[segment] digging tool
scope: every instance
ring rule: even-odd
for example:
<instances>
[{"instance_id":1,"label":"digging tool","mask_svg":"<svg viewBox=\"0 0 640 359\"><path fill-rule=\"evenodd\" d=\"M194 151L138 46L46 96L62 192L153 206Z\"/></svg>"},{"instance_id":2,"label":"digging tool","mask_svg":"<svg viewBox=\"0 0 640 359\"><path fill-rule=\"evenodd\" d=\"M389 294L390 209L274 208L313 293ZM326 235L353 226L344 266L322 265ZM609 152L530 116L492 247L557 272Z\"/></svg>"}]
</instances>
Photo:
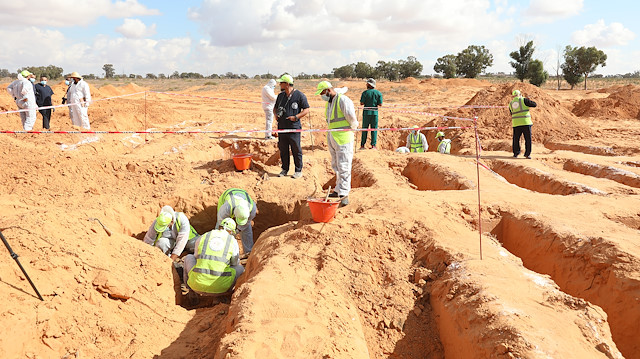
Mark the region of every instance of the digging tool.
<instances>
[{"instance_id":1,"label":"digging tool","mask_svg":"<svg viewBox=\"0 0 640 359\"><path fill-rule=\"evenodd\" d=\"M3 234L0 231L0 237L9 252L11 256L16 262L20 269L27 279L41 301L45 301L41 295L28 275L18 259L18 255L14 252L13 251Z\"/></svg>"},{"instance_id":2,"label":"digging tool","mask_svg":"<svg viewBox=\"0 0 640 359\"><path fill-rule=\"evenodd\" d=\"M109 236L113 235L112 234L111 230L110 230L103 224L102 223L99 219L95 218L88 218L89 221L97 221L102 227L107 234Z\"/></svg>"},{"instance_id":3,"label":"digging tool","mask_svg":"<svg viewBox=\"0 0 640 359\"><path fill-rule=\"evenodd\" d=\"M325 198L325 202L327 202L330 194L331 192L332 187L330 186L329 186L327 194Z\"/></svg>"}]
</instances>

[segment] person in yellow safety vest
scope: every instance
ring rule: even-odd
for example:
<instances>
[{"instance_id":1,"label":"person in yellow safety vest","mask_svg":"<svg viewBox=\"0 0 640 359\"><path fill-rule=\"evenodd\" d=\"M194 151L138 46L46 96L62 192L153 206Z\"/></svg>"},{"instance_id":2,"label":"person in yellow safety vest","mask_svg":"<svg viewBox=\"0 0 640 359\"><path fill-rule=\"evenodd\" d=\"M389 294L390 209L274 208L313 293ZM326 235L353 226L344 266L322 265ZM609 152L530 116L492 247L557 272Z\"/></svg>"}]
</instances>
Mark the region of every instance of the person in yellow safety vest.
<instances>
[{"instance_id":1,"label":"person in yellow safety vest","mask_svg":"<svg viewBox=\"0 0 640 359\"><path fill-rule=\"evenodd\" d=\"M244 273L244 268L239 261L239 248L236 240L233 235L237 225L231 218L226 218L221 222L222 230L215 229L204 234L195 242L195 255L190 254L185 257L184 262L183 277L189 289L201 295L210 296L226 295L231 293L237 280Z\"/></svg>"},{"instance_id":2,"label":"person in yellow safety vest","mask_svg":"<svg viewBox=\"0 0 640 359\"><path fill-rule=\"evenodd\" d=\"M451 144L451 140L449 139L445 139L445 134L441 131L439 131L436 135L436 139L437 139L439 143L437 148L437 152L444 154L450 154Z\"/></svg>"},{"instance_id":3,"label":"person in yellow safety vest","mask_svg":"<svg viewBox=\"0 0 640 359\"><path fill-rule=\"evenodd\" d=\"M406 147L409 148L410 152L427 152L428 148L428 144L425 135L416 130L420 127L414 124L413 129L407 138L407 142Z\"/></svg>"},{"instance_id":4,"label":"person in yellow safety vest","mask_svg":"<svg viewBox=\"0 0 640 359\"><path fill-rule=\"evenodd\" d=\"M520 153L520 137L524 134L525 142L525 151L524 155L527 159L531 159L532 143L532 122L529 108L537 107L537 104L529 99L523 96L519 90L513 90L512 94L514 97L509 104L509 110L511 114L513 131L513 139L512 144L514 156L515 159Z\"/></svg>"},{"instance_id":5,"label":"person in yellow safety vest","mask_svg":"<svg viewBox=\"0 0 640 359\"><path fill-rule=\"evenodd\" d=\"M351 176L353 153L354 132L349 130L357 129L359 125L355 112L355 108L352 100L342 93L337 93L329 81L322 81L317 86L317 90L315 94L320 96L326 103L325 109L328 128L332 130L341 129L346 131L336 131L327 133L327 141L331 158L331 164L336 176L336 183L334 192L329 195L329 197L340 198L341 202L340 207L349 204L348 197L351 187Z\"/></svg>"},{"instance_id":6,"label":"person in yellow safety vest","mask_svg":"<svg viewBox=\"0 0 640 359\"><path fill-rule=\"evenodd\" d=\"M255 202L244 189L230 188L225 191L219 198L217 209L217 220L215 228L219 229L224 218L233 218L237 224L237 229L241 232L241 236L244 256L248 256L252 249L254 243L252 227L252 222L256 215L257 211L257 207Z\"/></svg>"},{"instance_id":7,"label":"person in yellow safety vest","mask_svg":"<svg viewBox=\"0 0 640 359\"><path fill-rule=\"evenodd\" d=\"M197 240L198 234L190 224L185 214L181 212L175 212L171 206L164 206L161 210L158 216L151 225L144 238L144 242L159 248L173 260L177 260L184 250L186 249L188 253L193 253L196 239Z\"/></svg>"}]
</instances>

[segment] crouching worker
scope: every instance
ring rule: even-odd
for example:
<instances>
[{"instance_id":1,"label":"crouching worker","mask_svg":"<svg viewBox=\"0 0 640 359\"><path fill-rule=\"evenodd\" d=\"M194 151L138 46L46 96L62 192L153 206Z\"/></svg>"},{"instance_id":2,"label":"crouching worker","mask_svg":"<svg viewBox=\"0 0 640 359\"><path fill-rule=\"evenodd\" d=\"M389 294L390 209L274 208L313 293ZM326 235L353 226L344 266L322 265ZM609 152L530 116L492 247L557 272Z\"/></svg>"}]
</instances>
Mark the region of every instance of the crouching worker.
<instances>
[{"instance_id":1,"label":"crouching worker","mask_svg":"<svg viewBox=\"0 0 640 359\"><path fill-rule=\"evenodd\" d=\"M189 253L193 253L195 244L198 234L190 224L185 214L181 212L175 212L171 206L164 206L161 210L159 215L150 227L144 238L144 242L159 248L173 260L177 260L185 249Z\"/></svg>"},{"instance_id":2,"label":"crouching worker","mask_svg":"<svg viewBox=\"0 0 640 359\"><path fill-rule=\"evenodd\" d=\"M225 191L219 198L217 209L217 220L215 228L219 229L224 218L232 218L237 224L237 228L241 235L242 244L244 253L243 258L248 256L252 249L254 242L253 238L252 223L257 213L257 207L255 202L244 189L230 188Z\"/></svg>"},{"instance_id":3,"label":"crouching worker","mask_svg":"<svg viewBox=\"0 0 640 359\"><path fill-rule=\"evenodd\" d=\"M223 296L231 293L238 278L244 272L244 268L239 262L239 247L234 236L236 224L232 218L225 218L221 223L222 229L209 231L197 239L195 246L195 255L189 254L184 258L184 271L183 276L188 287L194 292L204 296Z\"/></svg>"},{"instance_id":4,"label":"crouching worker","mask_svg":"<svg viewBox=\"0 0 640 359\"><path fill-rule=\"evenodd\" d=\"M451 144L451 139L445 139L445 136L443 132L439 131L436 135L436 139L438 140L437 152L444 154L450 154Z\"/></svg>"}]
</instances>

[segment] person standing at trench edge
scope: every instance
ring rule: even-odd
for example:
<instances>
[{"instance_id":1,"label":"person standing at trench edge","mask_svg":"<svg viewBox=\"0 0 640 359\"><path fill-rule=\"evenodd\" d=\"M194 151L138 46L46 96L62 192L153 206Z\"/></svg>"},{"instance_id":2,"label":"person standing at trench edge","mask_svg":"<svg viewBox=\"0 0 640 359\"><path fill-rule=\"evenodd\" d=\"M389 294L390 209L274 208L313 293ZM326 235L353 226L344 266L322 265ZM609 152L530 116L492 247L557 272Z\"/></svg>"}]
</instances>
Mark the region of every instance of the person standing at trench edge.
<instances>
[{"instance_id":1,"label":"person standing at trench edge","mask_svg":"<svg viewBox=\"0 0 640 359\"><path fill-rule=\"evenodd\" d=\"M520 90L513 90L512 94L514 97L509 104L509 109L512 117L513 137L512 148L513 146L513 157L517 158L520 153L520 137L524 134L525 142L525 150L524 157L531 160L532 142L532 122L529 108L533 107L537 107L537 104L529 99L521 95Z\"/></svg>"},{"instance_id":2,"label":"person standing at trench edge","mask_svg":"<svg viewBox=\"0 0 640 359\"><path fill-rule=\"evenodd\" d=\"M278 94L273 111L278 123L278 130L292 129L298 130L302 129L300 119L309 113L309 105L306 96L300 91L293 88L294 80L290 75L284 73L277 81L280 85L281 92ZM302 177L302 159L301 136L300 132L278 133L278 144L282 165L282 170L279 175L281 177L287 176L290 164L290 152L294 159L295 171L291 178L296 179Z\"/></svg>"}]
</instances>

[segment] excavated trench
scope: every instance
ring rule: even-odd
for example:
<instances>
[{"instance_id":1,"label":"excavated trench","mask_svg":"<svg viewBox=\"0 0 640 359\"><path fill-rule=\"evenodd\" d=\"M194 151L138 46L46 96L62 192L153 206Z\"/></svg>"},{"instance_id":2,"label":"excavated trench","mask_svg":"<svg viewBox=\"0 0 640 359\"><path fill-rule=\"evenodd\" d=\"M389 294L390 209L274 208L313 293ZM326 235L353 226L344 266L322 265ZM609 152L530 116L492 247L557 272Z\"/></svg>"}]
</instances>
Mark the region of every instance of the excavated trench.
<instances>
[{"instance_id":1,"label":"excavated trench","mask_svg":"<svg viewBox=\"0 0 640 359\"><path fill-rule=\"evenodd\" d=\"M601 194L605 194L601 191L578 183L568 181L560 180L551 174L537 169L522 165L512 163L508 161L499 160L488 161L490 168L501 176L510 183L522 188L541 193L545 193L555 195L568 195L580 193Z\"/></svg>"},{"instance_id":2,"label":"excavated trench","mask_svg":"<svg viewBox=\"0 0 640 359\"><path fill-rule=\"evenodd\" d=\"M637 334L640 330L640 307L637 302L640 295L640 275L637 271L640 261L626 253L622 252L614 245L603 238L580 237L569 233L560 233L534 217L526 216L518 216L503 212L501 220L491 232L506 249L522 259L524 266L533 271L550 275L563 291L573 296L585 299L601 307L608 314L608 320L615 343L626 358L640 358L640 343L637 339Z\"/></svg>"},{"instance_id":3,"label":"excavated trench","mask_svg":"<svg viewBox=\"0 0 640 359\"><path fill-rule=\"evenodd\" d=\"M575 160L572 159L565 162L562 169L569 171L600 178L610 179L614 181L631 187L640 188L640 176L632 172L609 166L605 166L597 164Z\"/></svg>"},{"instance_id":4,"label":"excavated trench","mask_svg":"<svg viewBox=\"0 0 640 359\"><path fill-rule=\"evenodd\" d=\"M351 184L351 188L373 187L377 182L377 181L374 175L360 159L354 158L352 164ZM335 175L323 184L322 189L327 190L331 185L331 188L335 188L336 182L336 177Z\"/></svg>"},{"instance_id":5,"label":"excavated trench","mask_svg":"<svg viewBox=\"0 0 640 359\"><path fill-rule=\"evenodd\" d=\"M411 184L418 190L423 191L456 190L466 190L476 188L475 183L462 175L447 167L437 164L426 158L410 157L406 166L402 169L401 174L408 179Z\"/></svg>"},{"instance_id":6,"label":"excavated trench","mask_svg":"<svg viewBox=\"0 0 640 359\"><path fill-rule=\"evenodd\" d=\"M544 147L550 150L562 150L582 153L603 156L616 156L614 149L610 147L603 147L582 145L574 144L570 144L554 142L544 142Z\"/></svg>"}]
</instances>

